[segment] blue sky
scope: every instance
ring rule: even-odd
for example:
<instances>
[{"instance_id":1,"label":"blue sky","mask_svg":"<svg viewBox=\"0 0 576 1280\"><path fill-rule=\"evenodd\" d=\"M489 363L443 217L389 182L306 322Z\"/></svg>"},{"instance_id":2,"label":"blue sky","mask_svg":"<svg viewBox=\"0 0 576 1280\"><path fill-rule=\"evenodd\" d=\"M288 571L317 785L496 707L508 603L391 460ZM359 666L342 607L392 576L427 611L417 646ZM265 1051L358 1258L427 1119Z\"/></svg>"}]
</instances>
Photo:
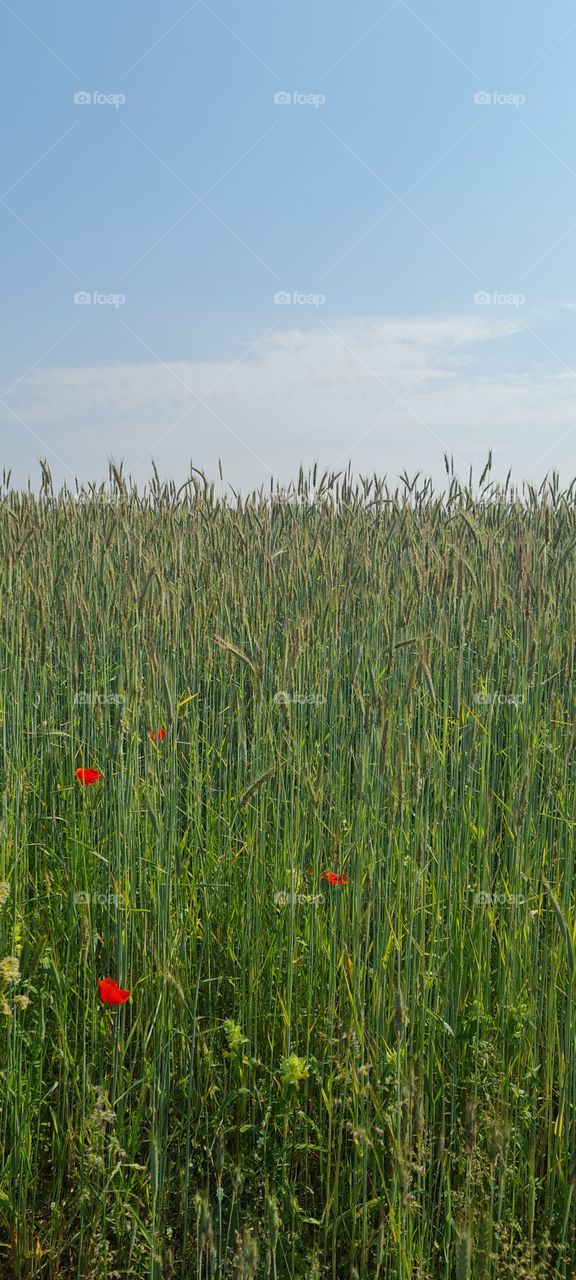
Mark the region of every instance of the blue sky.
<instances>
[{"instance_id":1,"label":"blue sky","mask_svg":"<svg viewBox=\"0 0 576 1280\"><path fill-rule=\"evenodd\" d=\"M463 475L494 453L493 474L537 481L553 467L570 480L576 440L574 353L576 291L571 268L576 238L573 82L576 17L567 0L530 12L516 0L472 8L450 1L347 4L234 4L226 0L88 6L23 0L18 8L0 1L0 92L5 128L0 175L0 220L4 249L4 325L0 351L2 462L19 485L39 478L38 457L47 457L56 481L101 480L112 456L142 483L154 459L162 475L186 476L190 461L215 478L220 456L226 481L244 490L319 463L394 476L405 468L442 478L445 449Z\"/></svg>"}]
</instances>

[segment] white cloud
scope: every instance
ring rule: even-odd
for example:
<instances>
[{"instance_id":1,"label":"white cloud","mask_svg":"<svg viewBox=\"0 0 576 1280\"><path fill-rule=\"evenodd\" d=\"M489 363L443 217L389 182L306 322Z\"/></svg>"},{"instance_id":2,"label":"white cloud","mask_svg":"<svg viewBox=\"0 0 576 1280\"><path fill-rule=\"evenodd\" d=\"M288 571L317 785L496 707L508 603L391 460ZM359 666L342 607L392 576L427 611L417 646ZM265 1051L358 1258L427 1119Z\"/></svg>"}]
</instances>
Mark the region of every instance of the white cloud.
<instances>
[{"instance_id":1,"label":"white cloud","mask_svg":"<svg viewBox=\"0 0 576 1280\"><path fill-rule=\"evenodd\" d=\"M542 349L526 351L526 332L520 319L486 314L436 318L349 318L334 323L314 313L312 328L275 329L235 361L195 361L90 367L36 368L10 392L6 400L47 446L30 436L25 458L37 458L52 449L83 480L103 477L108 456L124 459L126 471L142 479L153 457L163 474L187 475L190 459L215 477L218 456L223 458L227 480L244 488L266 480L271 471L285 481L318 458L328 466L337 458L351 460L354 470L388 472L405 468L438 474L444 447L466 466L484 460L490 447L501 457L501 470L521 468L553 445L555 437L576 424L574 375L557 361L541 366ZM12 415L0 406L0 422L7 428L16 426ZM206 394L206 403L192 408L194 397ZM519 356L517 342L525 342Z\"/></svg>"},{"instance_id":2,"label":"white cloud","mask_svg":"<svg viewBox=\"0 0 576 1280\"><path fill-rule=\"evenodd\" d=\"M531 309L534 314L546 317L552 317L567 312L572 313L576 311L576 302L572 301L562 301L531 306Z\"/></svg>"}]
</instances>

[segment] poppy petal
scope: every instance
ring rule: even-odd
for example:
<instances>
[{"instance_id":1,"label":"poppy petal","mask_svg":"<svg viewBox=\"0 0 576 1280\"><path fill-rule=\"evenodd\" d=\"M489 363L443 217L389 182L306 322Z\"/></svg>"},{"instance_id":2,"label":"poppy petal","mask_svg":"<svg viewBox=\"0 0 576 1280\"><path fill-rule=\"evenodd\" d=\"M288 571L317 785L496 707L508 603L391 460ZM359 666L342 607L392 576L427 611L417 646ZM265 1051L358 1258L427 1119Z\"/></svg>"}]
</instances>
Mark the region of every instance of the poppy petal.
<instances>
[{"instance_id":1,"label":"poppy petal","mask_svg":"<svg viewBox=\"0 0 576 1280\"><path fill-rule=\"evenodd\" d=\"M99 992L100 996L104 1003L112 1005L119 1005L125 1003L128 999L130 995L130 991L119 987L118 983L114 979L108 978L98 980Z\"/></svg>"},{"instance_id":2,"label":"poppy petal","mask_svg":"<svg viewBox=\"0 0 576 1280\"><path fill-rule=\"evenodd\" d=\"M94 783L101 779L103 776L99 770L78 768L75 773L76 778L85 785L89 785Z\"/></svg>"}]
</instances>

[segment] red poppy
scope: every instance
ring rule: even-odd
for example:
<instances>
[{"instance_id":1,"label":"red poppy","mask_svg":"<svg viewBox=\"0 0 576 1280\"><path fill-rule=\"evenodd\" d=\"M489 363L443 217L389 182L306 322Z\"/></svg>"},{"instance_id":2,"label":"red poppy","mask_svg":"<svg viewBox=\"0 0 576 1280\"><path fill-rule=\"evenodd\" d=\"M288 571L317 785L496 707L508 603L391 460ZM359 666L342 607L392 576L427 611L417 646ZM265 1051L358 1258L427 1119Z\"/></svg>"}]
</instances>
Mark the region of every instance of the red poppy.
<instances>
[{"instance_id":1,"label":"red poppy","mask_svg":"<svg viewBox=\"0 0 576 1280\"><path fill-rule=\"evenodd\" d=\"M334 885L348 884L348 878L346 873L339 875L333 872L323 872L320 877L325 879L330 883Z\"/></svg>"},{"instance_id":2,"label":"red poppy","mask_svg":"<svg viewBox=\"0 0 576 1280\"><path fill-rule=\"evenodd\" d=\"M148 731L150 736L153 741L156 740L160 741L165 739L166 735L166 730L162 728L156 731L152 730Z\"/></svg>"},{"instance_id":3,"label":"red poppy","mask_svg":"<svg viewBox=\"0 0 576 1280\"><path fill-rule=\"evenodd\" d=\"M120 1005L127 1001L131 992L120 988L116 981L110 978L106 978L98 981L99 990L100 996L104 1003L112 1005Z\"/></svg>"},{"instance_id":4,"label":"red poppy","mask_svg":"<svg viewBox=\"0 0 576 1280\"><path fill-rule=\"evenodd\" d=\"M77 779L86 785L89 785L94 783L101 779L103 775L100 771L92 769L86 769L80 768L76 770L75 775Z\"/></svg>"}]
</instances>

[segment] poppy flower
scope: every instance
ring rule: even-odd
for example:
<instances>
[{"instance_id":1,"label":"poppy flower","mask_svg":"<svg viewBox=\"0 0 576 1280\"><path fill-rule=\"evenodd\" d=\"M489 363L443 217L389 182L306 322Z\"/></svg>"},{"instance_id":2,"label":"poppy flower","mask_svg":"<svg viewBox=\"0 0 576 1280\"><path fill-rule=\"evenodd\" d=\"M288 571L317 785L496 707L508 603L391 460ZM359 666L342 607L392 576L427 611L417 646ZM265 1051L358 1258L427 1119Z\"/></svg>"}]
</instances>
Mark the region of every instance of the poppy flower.
<instances>
[{"instance_id":1,"label":"poppy flower","mask_svg":"<svg viewBox=\"0 0 576 1280\"><path fill-rule=\"evenodd\" d=\"M158 730L150 730L149 733L150 736L153 741L155 740L160 741L164 740L166 736L166 730L162 728Z\"/></svg>"},{"instance_id":2,"label":"poppy flower","mask_svg":"<svg viewBox=\"0 0 576 1280\"><path fill-rule=\"evenodd\" d=\"M116 981L110 978L106 978L98 981L99 991L100 996L103 1002L110 1005L120 1005L126 1002L130 995L130 990L125 990L120 988Z\"/></svg>"},{"instance_id":3,"label":"poppy flower","mask_svg":"<svg viewBox=\"0 0 576 1280\"><path fill-rule=\"evenodd\" d=\"M94 783L101 779L103 775L100 771L92 769L86 769L80 768L76 770L75 775L77 779L86 785L89 785Z\"/></svg>"},{"instance_id":4,"label":"poppy flower","mask_svg":"<svg viewBox=\"0 0 576 1280\"><path fill-rule=\"evenodd\" d=\"M346 873L339 875L333 872L326 872L321 874L320 878L324 878L330 883L336 885L348 884L348 878Z\"/></svg>"}]
</instances>

